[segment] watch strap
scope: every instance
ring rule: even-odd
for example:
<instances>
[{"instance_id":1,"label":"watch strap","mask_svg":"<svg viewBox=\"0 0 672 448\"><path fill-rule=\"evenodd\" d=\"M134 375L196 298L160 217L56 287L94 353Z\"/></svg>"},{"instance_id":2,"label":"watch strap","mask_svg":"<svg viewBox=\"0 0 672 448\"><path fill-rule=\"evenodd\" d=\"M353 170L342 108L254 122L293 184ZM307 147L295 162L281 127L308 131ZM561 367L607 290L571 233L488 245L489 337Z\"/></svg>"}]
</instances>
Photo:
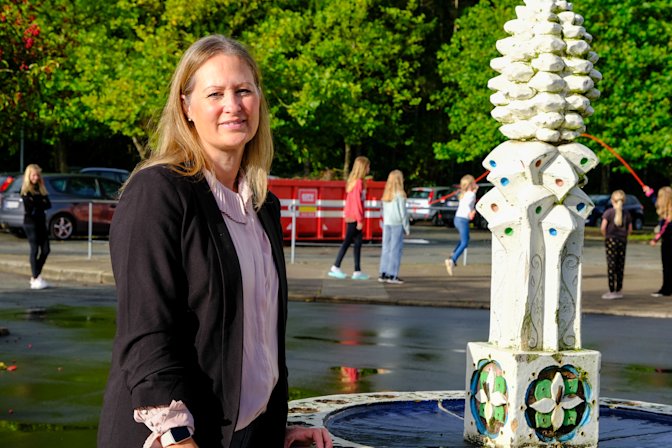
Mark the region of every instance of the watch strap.
<instances>
[{"instance_id":1,"label":"watch strap","mask_svg":"<svg viewBox=\"0 0 672 448\"><path fill-rule=\"evenodd\" d=\"M171 445L180 443L191 438L192 434L191 430L185 426L181 426L179 427L171 428L160 437L161 446L166 447Z\"/></svg>"}]
</instances>

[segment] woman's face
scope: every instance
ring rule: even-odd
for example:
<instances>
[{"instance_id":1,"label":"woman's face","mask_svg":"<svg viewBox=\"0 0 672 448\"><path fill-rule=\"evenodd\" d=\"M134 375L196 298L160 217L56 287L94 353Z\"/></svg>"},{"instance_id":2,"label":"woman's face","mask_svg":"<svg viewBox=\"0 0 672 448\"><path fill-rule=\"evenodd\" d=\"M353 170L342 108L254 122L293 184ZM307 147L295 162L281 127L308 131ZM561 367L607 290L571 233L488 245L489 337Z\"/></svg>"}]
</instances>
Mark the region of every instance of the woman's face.
<instances>
[{"instance_id":1,"label":"woman's face","mask_svg":"<svg viewBox=\"0 0 672 448\"><path fill-rule=\"evenodd\" d=\"M32 185L37 185L40 179L40 175L39 172L33 169L32 169L29 174L29 180Z\"/></svg>"},{"instance_id":2,"label":"woman's face","mask_svg":"<svg viewBox=\"0 0 672 448\"><path fill-rule=\"evenodd\" d=\"M211 157L217 157L218 152L243 152L245 146L256 134L259 122L260 95L251 69L243 60L236 56L221 54L208 59L194 74L194 88L189 98L183 98L186 114L193 122L201 142L207 154Z\"/></svg>"}]
</instances>

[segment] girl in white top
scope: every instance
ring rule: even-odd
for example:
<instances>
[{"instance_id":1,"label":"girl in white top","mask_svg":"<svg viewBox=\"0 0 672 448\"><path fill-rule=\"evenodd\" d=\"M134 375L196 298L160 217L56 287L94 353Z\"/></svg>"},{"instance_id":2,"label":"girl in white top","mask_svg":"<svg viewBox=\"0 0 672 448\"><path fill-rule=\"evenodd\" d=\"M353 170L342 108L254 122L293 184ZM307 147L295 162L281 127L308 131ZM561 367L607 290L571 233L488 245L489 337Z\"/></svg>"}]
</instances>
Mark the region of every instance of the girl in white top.
<instances>
[{"instance_id":1,"label":"girl in white top","mask_svg":"<svg viewBox=\"0 0 672 448\"><path fill-rule=\"evenodd\" d=\"M378 281L395 284L402 284L403 280L398 277L398 273L403 249L404 234L408 235L410 231L410 223L406 208L406 196L403 184L403 173L398 170L393 170L388 176L382 198L383 206L383 238Z\"/></svg>"},{"instance_id":2,"label":"girl in white top","mask_svg":"<svg viewBox=\"0 0 672 448\"><path fill-rule=\"evenodd\" d=\"M459 204L454 219L454 225L460 234L460 239L450 258L445 260L445 264L448 274L452 276L454 267L455 267L459 258L467 247L469 242L469 223L474 218L475 214L476 192L478 188L475 179L472 175L464 175L460 182Z\"/></svg>"}]
</instances>

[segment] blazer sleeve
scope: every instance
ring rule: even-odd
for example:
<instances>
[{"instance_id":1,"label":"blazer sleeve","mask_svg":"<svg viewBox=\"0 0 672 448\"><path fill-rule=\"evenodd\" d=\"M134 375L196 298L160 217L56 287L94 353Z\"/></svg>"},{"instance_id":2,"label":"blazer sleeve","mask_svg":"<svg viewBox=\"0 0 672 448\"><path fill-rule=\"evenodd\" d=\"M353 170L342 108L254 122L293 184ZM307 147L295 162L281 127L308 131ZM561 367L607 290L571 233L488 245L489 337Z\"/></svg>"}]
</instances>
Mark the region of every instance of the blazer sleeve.
<instances>
[{"instance_id":1,"label":"blazer sleeve","mask_svg":"<svg viewBox=\"0 0 672 448\"><path fill-rule=\"evenodd\" d=\"M131 180L122 195L114 216L110 233L110 249L118 299L117 332L116 341L120 367L131 395L133 407L170 404L171 400L189 399L187 375L192 350L183 328L187 311L187 283L182 265L182 226L185 219L185 194L178 191L176 182L185 182L165 168L158 166L139 171Z\"/></svg>"}]
</instances>

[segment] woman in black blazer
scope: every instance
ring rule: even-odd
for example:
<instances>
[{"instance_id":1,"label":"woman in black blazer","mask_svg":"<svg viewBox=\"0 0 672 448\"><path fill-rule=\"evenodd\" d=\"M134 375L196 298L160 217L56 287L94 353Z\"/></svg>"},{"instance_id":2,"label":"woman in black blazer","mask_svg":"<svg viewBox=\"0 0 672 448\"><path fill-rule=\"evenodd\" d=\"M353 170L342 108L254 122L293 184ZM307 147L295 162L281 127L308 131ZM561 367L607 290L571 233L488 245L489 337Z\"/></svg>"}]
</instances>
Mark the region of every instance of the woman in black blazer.
<instances>
[{"instance_id":1,"label":"woman in black blazer","mask_svg":"<svg viewBox=\"0 0 672 448\"><path fill-rule=\"evenodd\" d=\"M199 40L185 52L173 76L168 100L159 123L154 154L136 170L127 183L114 216L109 240L118 298L117 332L98 436L98 448L152 448L176 445L183 447L289 447L295 442L332 447L327 430L286 426L288 391L284 343L287 306L287 287L278 199L267 190L267 178L273 153L268 110L262 93L257 65L240 43L216 34Z\"/></svg>"},{"instance_id":2,"label":"woman in black blazer","mask_svg":"<svg viewBox=\"0 0 672 448\"><path fill-rule=\"evenodd\" d=\"M25 211L24 215L23 228L30 245L30 262L32 275L30 281L30 289L43 289L49 286L40 275L50 251L46 214L51 205L42 174L41 168L36 164L31 164L26 167L20 192Z\"/></svg>"}]
</instances>

